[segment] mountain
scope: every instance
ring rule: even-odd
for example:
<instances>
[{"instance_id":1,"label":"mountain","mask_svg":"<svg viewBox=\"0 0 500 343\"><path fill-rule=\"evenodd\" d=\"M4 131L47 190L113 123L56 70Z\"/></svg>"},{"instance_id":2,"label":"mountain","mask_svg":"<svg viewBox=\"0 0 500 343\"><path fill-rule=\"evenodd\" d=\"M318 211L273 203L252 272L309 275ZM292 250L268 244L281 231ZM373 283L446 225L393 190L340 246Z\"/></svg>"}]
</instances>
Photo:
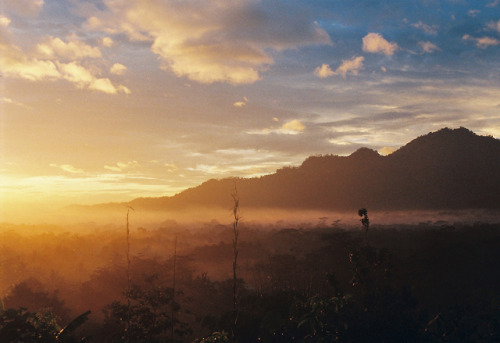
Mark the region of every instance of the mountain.
<instances>
[{"instance_id":1,"label":"mountain","mask_svg":"<svg viewBox=\"0 0 500 343\"><path fill-rule=\"evenodd\" d=\"M479 136L465 128L453 129L445 128L415 139L388 156L381 156L376 151L366 148L361 148L349 156L326 155L309 157L298 167L285 167L272 174L257 178L244 179L234 178L207 181L196 187L188 189L172 197L140 198L134 200L129 204L136 209L161 210L178 209L194 206L206 207L215 206L230 208L232 204L231 194L236 186L243 207L252 208L355 210L361 207L377 210L394 210L500 208L500 140L487 136Z\"/></svg>"}]
</instances>

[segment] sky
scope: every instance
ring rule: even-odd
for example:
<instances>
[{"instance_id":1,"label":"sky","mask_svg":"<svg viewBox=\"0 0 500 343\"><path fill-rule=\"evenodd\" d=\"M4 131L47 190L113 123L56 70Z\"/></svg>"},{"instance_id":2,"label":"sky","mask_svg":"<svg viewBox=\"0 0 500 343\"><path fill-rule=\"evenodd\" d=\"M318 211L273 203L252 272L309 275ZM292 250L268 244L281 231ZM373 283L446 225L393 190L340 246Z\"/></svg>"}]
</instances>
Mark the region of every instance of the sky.
<instances>
[{"instance_id":1,"label":"sky","mask_svg":"<svg viewBox=\"0 0 500 343\"><path fill-rule=\"evenodd\" d=\"M25 203L87 204L171 195L213 178L261 176L283 167L299 165L309 155L330 154L347 155L362 147L369 147L386 155L415 138L444 127L465 127L481 135L500 136L500 1L422 0L403 1L371 0L341 1L245 0L1 0L0 9L0 200L4 215L7 208Z\"/></svg>"}]
</instances>

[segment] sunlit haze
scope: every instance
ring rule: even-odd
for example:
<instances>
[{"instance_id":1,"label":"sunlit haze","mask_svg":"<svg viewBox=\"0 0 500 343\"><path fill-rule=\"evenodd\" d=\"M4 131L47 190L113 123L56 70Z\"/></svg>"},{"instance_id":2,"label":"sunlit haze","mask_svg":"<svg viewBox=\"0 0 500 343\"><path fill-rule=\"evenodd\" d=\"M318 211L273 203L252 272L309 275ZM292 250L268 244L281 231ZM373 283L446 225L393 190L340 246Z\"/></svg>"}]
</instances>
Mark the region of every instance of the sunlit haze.
<instances>
[{"instance_id":1,"label":"sunlit haze","mask_svg":"<svg viewBox=\"0 0 500 343\"><path fill-rule=\"evenodd\" d=\"M310 155L327 154L347 155L364 146L386 155L415 138L443 127L465 127L481 135L500 137L500 5L499 1L416 1L412 2L372 1L271 1L244 0L230 1L107 0L6 0L0 3L0 216L24 213L34 205L40 211L55 205L125 202L138 197L169 196L213 178L262 176L285 166L297 166Z\"/></svg>"}]
</instances>

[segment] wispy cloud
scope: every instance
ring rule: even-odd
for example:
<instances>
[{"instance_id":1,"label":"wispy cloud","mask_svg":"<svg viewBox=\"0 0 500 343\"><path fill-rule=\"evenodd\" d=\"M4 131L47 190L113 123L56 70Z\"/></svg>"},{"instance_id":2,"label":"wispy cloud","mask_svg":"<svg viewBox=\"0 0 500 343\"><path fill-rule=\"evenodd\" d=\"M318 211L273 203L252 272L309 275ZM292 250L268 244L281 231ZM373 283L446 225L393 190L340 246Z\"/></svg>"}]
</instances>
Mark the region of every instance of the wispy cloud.
<instances>
[{"instance_id":1,"label":"wispy cloud","mask_svg":"<svg viewBox=\"0 0 500 343\"><path fill-rule=\"evenodd\" d=\"M121 172L125 170L139 166L139 163L136 161L131 161L127 162L118 162L114 165L105 165L104 168L105 169L117 172Z\"/></svg>"},{"instance_id":2,"label":"wispy cloud","mask_svg":"<svg viewBox=\"0 0 500 343\"><path fill-rule=\"evenodd\" d=\"M171 173L175 172L180 168L174 163L165 163L165 167L167 172Z\"/></svg>"},{"instance_id":3,"label":"wispy cloud","mask_svg":"<svg viewBox=\"0 0 500 343\"><path fill-rule=\"evenodd\" d=\"M430 25L426 24L421 21L417 21L419 22L412 24L412 26L426 33L435 35L436 34L438 33L437 29L440 27L437 25Z\"/></svg>"},{"instance_id":4,"label":"wispy cloud","mask_svg":"<svg viewBox=\"0 0 500 343\"><path fill-rule=\"evenodd\" d=\"M253 130L247 131L248 134L263 135L267 135L272 133L279 134L292 135L296 135L301 133L307 128L300 120L295 119L286 122L279 127L275 127L267 128L260 130Z\"/></svg>"},{"instance_id":5,"label":"wispy cloud","mask_svg":"<svg viewBox=\"0 0 500 343\"><path fill-rule=\"evenodd\" d=\"M476 17L481 11L477 9L472 9L468 11L467 14L472 17Z\"/></svg>"},{"instance_id":6,"label":"wispy cloud","mask_svg":"<svg viewBox=\"0 0 500 343\"><path fill-rule=\"evenodd\" d=\"M2 9L8 9L20 15L27 16L37 16L41 9L44 4L44 0L3 0L1 4L5 7Z\"/></svg>"},{"instance_id":7,"label":"wispy cloud","mask_svg":"<svg viewBox=\"0 0 500 343\"><path fill-rule=\"evenodd\" d=\"M432 53L436 51L440 51L441 49L436 45L435 44L428 41L423 42L423 41L419 42L418 43L421 49L424 53Z\"/></svg>"},{"instance_id":8,"label":"wispy cloud","mask_svg":"<svg viewBox=\"0 0 500 343\"><path fill-rule=\"evenodd\" d=\"M10 104L21 107L29 109L32 109L32 107L26 105L20 102L12 100L11 98L5 97L1 97L0 100L0 104Z\"/></svg>"},{"instance_id":9,"label":"wispy cloud","mask_svg":"<svg viewBox=\"0 0 500 343\"><path fill-rule=\"evenodd\" d=\"M80 169L68 164L64 164L60 165L56 164L50 164L51 167L54 167L69 173L74 174L82 174L85 172L81 169Z\"/></svg>"},{"instance_id":10,"label":"wispy cloud","mask_svg":"<svg viewBox=\"0 0 500 343\"><path fill-rule=\"evenodd\" d=\"M491 46L495 46L500 44L500 42L497 38L489 37L485 36L480 38L469 36L471 35L467 34L462 37L462 39L466 41L470 41L474 42L476 46L482 49L485 49Z\"/></svg>"},{"instance_id":11,"label":"wispy cloud","mask_svg":"<svg viewBox=\"0 0 500 343\"><path fill-rule=\"evenodd\" d=\"M395 42L390 42L383 38L383 36L377 33L370 33L363 37L362 42L363 42L362 47L363 51L371 53L377 53L387 55L389 56L394 54L394 52L398 50L399 46Z\"/></svg>"},{"instance_id":12,"label":"wispy cloud","mask_svg":"<svg viewBox=\"0 0 500 343\"><path fill-rule=\"evenodd\" d=\"M233 103L233 106L236 107L244 107L248 102L248 100L245 96L242 101L238 101Z\"/></svg>"},{"instance_id":13,"label":"wispy cloud","mask_svg":"<svg viewBox=\"0 0 500 343\"><path fill-rule=\"evenodd\" d=\"M487 26L488 28L498 32L500 33L500 20L496 21L492 21L487 24Z\"/></svg>"}]
</instances>

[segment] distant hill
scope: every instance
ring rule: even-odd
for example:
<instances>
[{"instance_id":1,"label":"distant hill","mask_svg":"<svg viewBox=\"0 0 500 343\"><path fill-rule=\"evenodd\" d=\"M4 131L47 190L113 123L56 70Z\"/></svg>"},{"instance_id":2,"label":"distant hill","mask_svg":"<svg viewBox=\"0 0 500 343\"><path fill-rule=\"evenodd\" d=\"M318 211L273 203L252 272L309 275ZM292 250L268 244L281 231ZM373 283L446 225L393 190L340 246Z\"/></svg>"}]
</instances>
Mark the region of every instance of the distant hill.
<instances>
[{"instance_id":1,"label":"distant hill","mask_svg":"<svg viewBox=\"0 0 500 343\"><path fill-rule=\"evenodd\" d=\"M298 167L285 167L272 174L257 178L244 179L234 178L207 181L196 187L188 189L172 197L140 198L134 200L129 204L136 209L157 210L168 210L185 208L191 206L217 206L230 208L232 203L231 195L236 185L242 206L249 208L264 208L354 210L363 207L375 210L394 210L500 208L500 140L486 136L479 136L465 128L453 129L446 128L417 138L388 156L381 156L374 150L361 148L349 156L326 155L309 157Z\"/></svg>"}]
</instances>

